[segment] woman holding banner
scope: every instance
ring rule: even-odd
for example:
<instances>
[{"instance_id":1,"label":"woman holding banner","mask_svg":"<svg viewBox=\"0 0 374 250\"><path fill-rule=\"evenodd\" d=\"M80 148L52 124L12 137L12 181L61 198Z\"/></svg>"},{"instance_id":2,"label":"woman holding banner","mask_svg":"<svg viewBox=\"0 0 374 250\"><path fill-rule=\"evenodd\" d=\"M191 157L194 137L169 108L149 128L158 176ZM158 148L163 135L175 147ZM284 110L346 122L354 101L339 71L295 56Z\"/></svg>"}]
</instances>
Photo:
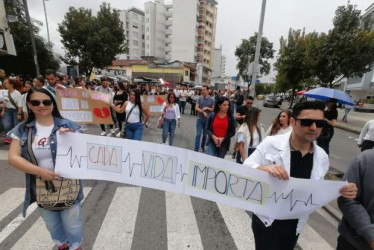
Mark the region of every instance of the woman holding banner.
<instances>
[{"instance_id":1,"label":"woman holding banner","mask_svg":"<svg viewBox=\"0 0 374 250\"><path fill-rule=\"evenodd\" d=\"M117 107L112 104L111 107L118 113L122 113L126 112L125 129L125 139L137 140L142 141L142 136L144 125L149 121L150 117L150 113L147 108L142 105L140 97L140 94L138 90L131 90L129 97L129 101L126 101L125 104L120 107ZM142 122L143 114L145 115L144 123Z\"/></svg>"},{"instance_id":2,"label":"woman holding banner","mask_svg":"<svg viewBox=\"0 0 374 250\"><path fill-rule=\"evenodd\" d=\"M34 87L28 92L26 100L28 109L28 117L26 121L17 125L9 134L13 138L9 151L8 159L10 164L26 174L26 193L23 210L23 216L26 216L26 211L29 205L36 201L38 205L39 214L43 219L50 234L53 240L58 246L58 250L71 249L80 249L83 239L81 203L83 199L83 186L81 180L64 179L59 177L54 171L57 147L57 143L56 136L57 132L74 132L79 131L80 126L69 120L63 119L57 107L56 101L48 90L38 87ZM68 196L60 195L64 193L69 193Z\"/></svg>"},{"instance_id":3,"label":"woman holding banner","mask_svg":"<svg viewBox=\"0 0 374 250\"><path fill-rule=\"evenodd\" d=\"M176 126L177 124L179 129L181 123L180 118L180 114L179 105L175 102L176 98L175 93L171 92L167 95L167 101L162 104L161 110L163 113L163 118L164 120L162 130L163 128L162 137L163 145L164 143L165 145L168 134L170 134L169 141L169 145L173 145L174 138Z\"/></svg>"},{"instance_id":4,"label":"woman holding banner","mask_svg":"<svg viewBox=\"0 0 374 250\"><path fill-rule=\"evenodd\" d=\"M224 158L226 154L230 147L230 140L235 134L235 120L230 109L230 103L228 97L219 97L215 105L214 110L210 115L208 119L207 126L207 154L221 158Z\"/></svg>"}]
</instances>

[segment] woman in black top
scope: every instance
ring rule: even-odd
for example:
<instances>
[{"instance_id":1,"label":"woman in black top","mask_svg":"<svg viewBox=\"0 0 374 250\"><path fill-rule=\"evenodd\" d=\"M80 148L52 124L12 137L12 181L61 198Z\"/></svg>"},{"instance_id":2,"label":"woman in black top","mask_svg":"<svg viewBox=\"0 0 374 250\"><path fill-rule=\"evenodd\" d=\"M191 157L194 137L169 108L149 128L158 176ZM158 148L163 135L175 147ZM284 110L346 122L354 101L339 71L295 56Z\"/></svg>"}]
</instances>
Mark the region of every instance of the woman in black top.
<instances>
[{"instance_id":1,"label":"woman in black top","mask_svg":"<svg viewBox=\"0 0 374 250\"><path fill-rule=\"evenodd\" d=\"M324 118L326 122L325 126L322 130L321 135L317 138L317 142L320 147L324 149L327 154L329 155L330 151L329 150L329 145L332 138L334 134L334 127L336 124L338 115L337 106L337 100L335 99L328 99L326 102L327 111L326 109L324 113Z\"/></svg>"},{"instance_id":2,"label":"woman in black top","mask_svg":"<svg viewBox=\"0 0 374 250\"><path fill-rule=\"evenodd\" d=\"M125 86L123 82L118 82L118 91L116 91L114 97L113 96L113 101L114 105L119 107L121 108L124 103L128 100L128 94L126 90ZM116 137L120 137L121 135L122 128L123 124L126 120L126 112L122 113L120 113L116 112L116 116L118 123L119 131Z\"/></svg>"}]
</instances>

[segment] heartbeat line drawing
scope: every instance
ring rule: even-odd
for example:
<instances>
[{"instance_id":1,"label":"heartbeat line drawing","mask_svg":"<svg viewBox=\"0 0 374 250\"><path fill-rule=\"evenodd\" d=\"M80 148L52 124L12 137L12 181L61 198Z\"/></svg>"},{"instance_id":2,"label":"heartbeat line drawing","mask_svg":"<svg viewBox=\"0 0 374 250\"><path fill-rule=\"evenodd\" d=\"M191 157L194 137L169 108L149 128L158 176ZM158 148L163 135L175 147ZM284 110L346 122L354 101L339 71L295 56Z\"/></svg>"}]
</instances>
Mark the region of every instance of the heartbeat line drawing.
<instances>
[{"instance_id":1,"label":"heartbeat line drawing","mask_svg":"<svg viewBox=\"0 0 374 250\"><path fill-rule=\"evenodd\" d=\"M74 154L74 157L73 155L73 151L72 147L70 147L67 152L66 154L58 154L57 156L69 157L70 158L70 162L69 163L71 168L73 168L75 163L77 164L79 168L81 168L82 158L87 158L87 156L79 156Z\"/></svg>"},{"instance_id":2,"label":"heartbeat line drawing","mask_svg":"<svg viewBox=\"0 0 374 250\"><path fill-rule=\"evenodd\" d=\"M274 199L274 203L278 203L280 199L285 200L289 199L290 203L290 211L294 211L293 210L298 203L301 203L305 205L306 206L310 205L314 206L318 206L319 204L313 202L313 194L311 193L306 201L304 200L295 199L294 196L294 189L293 189L287 194L283 193L283 192L278 195L277 192L273 192L273 194L272 195L267 197L267 199L275 198Z\"/></svg>"}]
</instances>

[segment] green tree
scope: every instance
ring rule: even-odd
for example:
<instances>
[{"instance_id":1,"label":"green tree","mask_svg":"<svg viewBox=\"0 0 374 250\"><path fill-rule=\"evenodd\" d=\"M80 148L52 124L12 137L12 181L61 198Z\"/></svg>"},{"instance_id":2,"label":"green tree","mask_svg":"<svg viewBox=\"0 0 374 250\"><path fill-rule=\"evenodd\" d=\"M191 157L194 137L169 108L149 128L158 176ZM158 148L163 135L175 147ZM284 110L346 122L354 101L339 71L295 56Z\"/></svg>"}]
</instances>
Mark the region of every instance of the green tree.
<instances>
[{"instance_id":1,"label":"green tree","mask_svg":"<svg viewBox=\"0 0 374 250\"><path fill-rule=\"evenodd\" d=\"M3 68L8 74L11 73L32 77L36 75L33 57L31 41L23 4L21 0L6 0L4 1L6 13L9 15L13 15L17 16L18 20L17 22L9 23L14 42L16 48L17 56L5 56L1 57L1 61L0 68ZM38 22L33 21L33 30L35 38L38 60L40 71L43 72L48 68L55 69L59 69L59 60L54 55L51 50L48 49L47 42L38 34L39 32Z\"/></svg>"},{"instance_id":2,"label":"green tree","mask_svg":"<svg viewBox=\"0 0 374 250\"><path fill-rule=\"evenodd\" d=\"M309 36L307 57L312 71L312 75L318 78L322 86L333 87L334 83L339 82L342 78L357 77L362 77L364 73L370 71L374 64L374 32L370 30L370 24L368 20L361 21L361 12L352 5L340 6L337 8L333 22L334 27L327 34L323 33L319 34L315 33Z\"/></svg>"},{"instance_id":3,"label":"green tree","mask_svg":"<svg viewBox=\"0 0 374 250\"><path fill-rule=\"evenodd\" d=\"M238 76L240 76L244 79L248 79L247 70L249 64L254 61L256 46L257 36L257 32L256 34L248 39L242 39L241 44L237 47L235 51L235 55L239 61L237 65L237 69L239 70ZM273 43L270 43L266 37L262 37L259 62L260 66L260 74L265 75L269 74L271 66L269 59L273 58L275 50L273 50Z\"/></svg>"},{"instance_id":4,"label":"green tree","mask_svg":"<svg viewBox=\"0 0 374 250\"><path fill-rule=\"evenodd\" d=\"M91 9L78 8L70 7L58 29L61 35L62 39L61 41L66 50L65 61L69 64L79 65L80 70L88 74L93 67L102 68L108 66L114 60L116 55L126 52L125 36L124 33L123 25L119 18L119 14L117 10L111 8L110 4L103 3L100 7L100 9L96 16L93 16Z\"/></svg>"},{"instance_id":5,"label":"green tree","mask_svg":"<svg viewBox=\"0 0 374 250\"><path fill-rule=\"evenodd\" d=\"M293 101L293 96L296 89L302 88L302 82L311 77L308 63L306 55L306 45L305 30L295 30L289 29L288 40L281 37L280 44L279 57L277 61L274 65L278 72L276 79L277 87L275 89L285 91L292 88L292 96L291 100L290 107L292 107Z\"/></svg>"}]
</instances>

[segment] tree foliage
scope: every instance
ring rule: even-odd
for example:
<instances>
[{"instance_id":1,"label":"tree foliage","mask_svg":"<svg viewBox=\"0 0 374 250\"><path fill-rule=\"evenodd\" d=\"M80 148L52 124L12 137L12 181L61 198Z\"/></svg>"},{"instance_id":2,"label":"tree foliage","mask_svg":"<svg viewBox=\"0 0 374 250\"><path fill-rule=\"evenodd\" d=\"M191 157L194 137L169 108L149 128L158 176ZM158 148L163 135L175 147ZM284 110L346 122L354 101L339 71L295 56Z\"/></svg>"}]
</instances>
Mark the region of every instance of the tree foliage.
<instances>
[{"instance_id":1,"label":"tree foliage","mask_svg":"<svg viewBox=\"0 0 374 250\"><path fill-rule=\"evenodd\" d=\"M119 14L117 10L111 8L110 4L103 3L100 7L100 9L96 16L92 16L92 10L90 9L70 7L58 29L61 35L62 39L61 41L65 48L66 52L65 61L70 64L78 64L81 71L88 72L94 67L102 68L108 66L114 60L116 55L126 52L125 38L123 25L119 18Z\"/></svg>"},{"instance_id":2,"label":"tree foliage","mask_svg":"<svg viewBox=\"0 0 374 250\"><path fill-rule=\"evenodd\" d=\"M235 51L235 55L239 61L237 65L237 68L239 71L238 75L242 77L243 79L247 79L248 75L247 74L247 69L249 64L254 61L255 55L256 46L257 38L257 32L256 34L248 39L242 39L241 44L237 47ZM270 43L266 37L262 37L261 44L259 63L261 65L260 70L260 75L265 75L269 74L271 66L269 62L269 59L273 58L275 50L273 50L273 43Z\"/></svg>"},{"instance_id":3,"label":"tree foliage","mask_svg":"<svg viewBox=\"0 0 374 250\"><path fill-rule=\"evenodd\" d=\"M9 23L14 42L16 48L17 56L5 56L1 57L1 63L0 68L2 68L8 73L6 74L13 73L31 77L35 76L35 68L31 39L29 35L29 31L23 4L21 0L5 0L4 2L7 15L13 15L17 16L18 20L17 22ZM48 68L57 69L59 68L59 61L48 48L47 43L39 34L39 22L33 21L33 25L32 25L34 34L40 71L43 72Z\"/></svg>"}]
</instances>

